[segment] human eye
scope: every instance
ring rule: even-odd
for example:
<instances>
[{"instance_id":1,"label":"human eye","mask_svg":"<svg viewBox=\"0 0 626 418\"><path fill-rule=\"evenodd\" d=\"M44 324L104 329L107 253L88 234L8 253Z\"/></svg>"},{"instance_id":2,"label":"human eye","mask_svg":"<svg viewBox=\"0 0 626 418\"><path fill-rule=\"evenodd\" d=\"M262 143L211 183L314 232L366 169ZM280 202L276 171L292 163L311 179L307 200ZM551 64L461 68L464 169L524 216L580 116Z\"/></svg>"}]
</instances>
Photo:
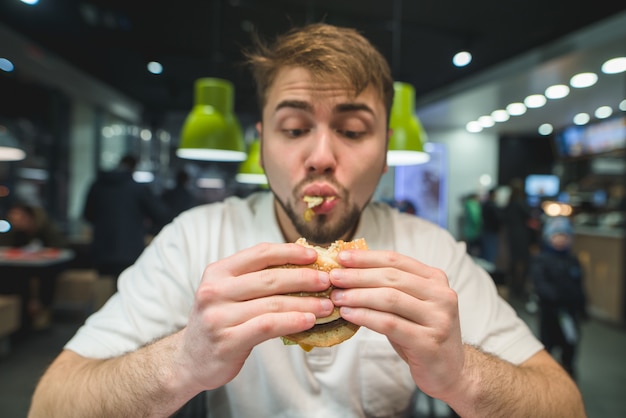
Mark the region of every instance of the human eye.
<instances>
[{"instance_id":1,"label":"human eye","mask_svg":"<svg viewBox=\"0 0 626 418\"><path fill-rule=\"evenodd\" d=\"M365 134L367 132L361 131L355 131L351 130L337 129L336 131L341 135L345 137L346 138L356 140L362 138Z\"/></svg>"},{"instance_id":2,"label":"human eye","mask_svg":"<svg viewBox=\"0 0 626 418\"><path fill-rule=\"evenodd\" d=\"M301 137L307 134L310 130L311 129L299 128L295 128L293 129L283 129L281 130L287 137L292 138L296 138Z\"/></svg>"},{"instance_id":3,"label":"human eye","mask_svg":"<svg viewBox=\"0 0 626 418\"><path fill-rule=\"evenodd\" d=\"M339 120L334 127L336 132L341 136L347 139L352 140L357 140L361 139L366 136L369 130L368 125L359 118L353 117L347 117Z\"/></svg>"}]
</instances>

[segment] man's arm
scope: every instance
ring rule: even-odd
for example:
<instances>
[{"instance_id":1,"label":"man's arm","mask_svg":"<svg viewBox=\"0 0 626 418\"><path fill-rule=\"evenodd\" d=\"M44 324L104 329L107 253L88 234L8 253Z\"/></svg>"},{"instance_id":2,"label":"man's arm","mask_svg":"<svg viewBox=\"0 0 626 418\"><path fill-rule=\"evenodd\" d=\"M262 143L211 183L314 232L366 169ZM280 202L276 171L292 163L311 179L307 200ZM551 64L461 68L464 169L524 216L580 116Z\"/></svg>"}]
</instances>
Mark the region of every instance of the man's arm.
<instances>
[{"instance_id":1,"label":"man's arm","mask_svg":"<svg viewBox=\"0 0 626 418\"><path fill-rule=\"evenodd\" d=\"M538 416L545 417L584 417L585 413L580 393L565 371L544 351L540 351L525 362L517 366L463 343L461 333L458 295L449 285L446 274L441 270L426 265L409 257L394 252L372 251L344 251L339 254L339 261L347 268L330 271L331 281L336 288L330 296L344 319L387 336L393 347L409 366L414 382L424 393L447 403L463 418L486 417Z\"/></svg>"},{"instance_id":2,"label":"man's arm","mask_svg":"<svg viewBox=\"0 0 626 418\"><path fill-rule=\"evenodd\" d=\"M88 359L68 350L63 351L44 374L35 391L29 417L129 417L142 416L159 417L171 415L199 392L220 387L231 381L240 371L253 347L268 339L303 331L312 327L317 317L324 317L332 312L333 306L327 298L284 296L297 291L320 292L330 286L328 274L312 269L269 269L267 267L288 264L311 264L317 257L316 251L296 244L260 244L207 266L195 295L193 306L186 326L177 332L126 354L105 360Z\"/></svg>"},{"instance_id":3,"label":"man's arm","mask_svg":"<svg viewBox=\"0 0 626 418\"><path fill-rule=\"evenodd\" d=\"M181 369L171 362L179 337L178 333L128 354L105 360L85 358L69 350L64 350L50 366L38 384L33 397L28 418L81 417L128 417L135 416L166 417L174 413L196 394L200 392L202 388L192 385L185 376L180 374Z\"/></svg>"},{"instance_id":4,"label":"man's arm","mask_svg":"<svg viewBox=\"0 0 626 418\"><path fill-rule=\"evenodd\" d=\"M519 366L514 365L483 352L466 344L465 353L464 377L457 380L457 385L441 399L446 402L462 417L517 417L536 416L573 418L586 416L581 394L572 380L544 349Z\"/></svg>"}]
</instances>

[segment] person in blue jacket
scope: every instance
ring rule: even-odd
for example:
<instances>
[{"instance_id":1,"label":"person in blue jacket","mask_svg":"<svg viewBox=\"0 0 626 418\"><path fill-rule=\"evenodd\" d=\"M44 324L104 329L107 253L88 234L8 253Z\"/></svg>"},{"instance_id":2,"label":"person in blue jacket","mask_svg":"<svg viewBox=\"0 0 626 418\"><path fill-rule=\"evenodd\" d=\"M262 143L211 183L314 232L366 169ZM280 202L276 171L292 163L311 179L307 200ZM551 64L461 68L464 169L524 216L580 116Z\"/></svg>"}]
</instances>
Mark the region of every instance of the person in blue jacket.
<instances>
[{"instance_id":1,"label":"person in blue jacket","mask_svg":"<svg viewBox=\"0 0 626 418\"><path fill-rule=\"evenodd\" d=\"M530 271L536 293L539 299L540 331L540 339L545 346L546 350L552 353L560 349L560 361L562 365L571 376L575 376L574 366L575 356L580 339L580 322L587 317L583 270L576 255L572 250L573 236L573 230L570 221L565 217L548 218L543 229L543 245L541 251L533 260Z\"/></svg>"}]
</instances>

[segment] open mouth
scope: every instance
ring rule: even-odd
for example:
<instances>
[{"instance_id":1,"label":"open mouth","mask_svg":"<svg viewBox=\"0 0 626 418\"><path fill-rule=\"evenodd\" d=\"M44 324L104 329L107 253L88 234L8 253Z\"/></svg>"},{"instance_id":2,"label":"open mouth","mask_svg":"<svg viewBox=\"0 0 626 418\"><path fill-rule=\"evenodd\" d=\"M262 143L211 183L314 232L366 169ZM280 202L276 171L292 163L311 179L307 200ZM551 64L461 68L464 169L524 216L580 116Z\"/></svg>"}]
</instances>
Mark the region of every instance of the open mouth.
<instances>
[{"instance_id":1,"label":"open mouth","mask_svg":"<svg viewBox=\"0 0 626 418\"><path fill-rule=\"evenodd\" d=\"M307 208L303 215L304 220L307 222L311 221L316 214L315 208L319 208L326 202L330 202L334 200L336 196L313 196L305 195L302 200L307 204Z\"/></svg>"}]
</instances>

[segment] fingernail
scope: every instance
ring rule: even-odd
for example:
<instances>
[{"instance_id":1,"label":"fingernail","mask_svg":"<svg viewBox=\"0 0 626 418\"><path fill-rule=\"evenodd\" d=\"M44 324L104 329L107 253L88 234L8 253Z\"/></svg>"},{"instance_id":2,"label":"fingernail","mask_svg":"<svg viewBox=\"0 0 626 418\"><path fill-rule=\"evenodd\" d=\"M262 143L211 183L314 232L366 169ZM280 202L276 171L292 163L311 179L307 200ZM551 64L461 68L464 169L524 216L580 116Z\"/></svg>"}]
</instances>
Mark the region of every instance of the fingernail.
<instances>
[{"instance_id":1,"label":"fingernail","mask_svg":"<svg viewBox=\"0 0 626 418\"><path fill-rule=\"evenodd\" d=\"M318 277L321 284L328 285L330 284L330 280L329 275L327 272L319 271L318 273Z\"/></svg>"},{"instance_id":2,"label":"fingernail","mask_svg":"<svg viewBox=\"0 0 626 418\"><path fill-rule=\"evenodd\" d=\"M339 280L346 276L345 275L344 269L333 269L330 274L332 275L333 279L338 280Z\"/></svg>"},{"instance_id":3,"label":"fingernail","mask_svg":"<svg viewBox=\"0 0 626 418\"><path fill-rule=\"evenodd\" d=\"M344 295L344 291L340 290L334 290L332 294L332 299L335 301L339 301L343 299Z\"/></svg>"},{"instance_id":4,"label":"fingernail","mask_svg":"<svg viewBox=\"0 0 626 418\"><path fill-rule=\"evenodd\" d=\"M341 251L338 255L338 259L341 261L347 261L349 260L351 256L350 252L346 251Z\"/></svg>"},{"instance_id":5,"label":"fingernail","mask_svg":"<svg viewBox=\"0 0 626 418\"><path fill-rule=\"evenodd\" d=\"M329 311L333 309L334 307L334 306L333 302L329 299L322 298L321 300L320 298L320 302L322 306L322 307L325 311Z\"/></svg>"}]
</instances>

